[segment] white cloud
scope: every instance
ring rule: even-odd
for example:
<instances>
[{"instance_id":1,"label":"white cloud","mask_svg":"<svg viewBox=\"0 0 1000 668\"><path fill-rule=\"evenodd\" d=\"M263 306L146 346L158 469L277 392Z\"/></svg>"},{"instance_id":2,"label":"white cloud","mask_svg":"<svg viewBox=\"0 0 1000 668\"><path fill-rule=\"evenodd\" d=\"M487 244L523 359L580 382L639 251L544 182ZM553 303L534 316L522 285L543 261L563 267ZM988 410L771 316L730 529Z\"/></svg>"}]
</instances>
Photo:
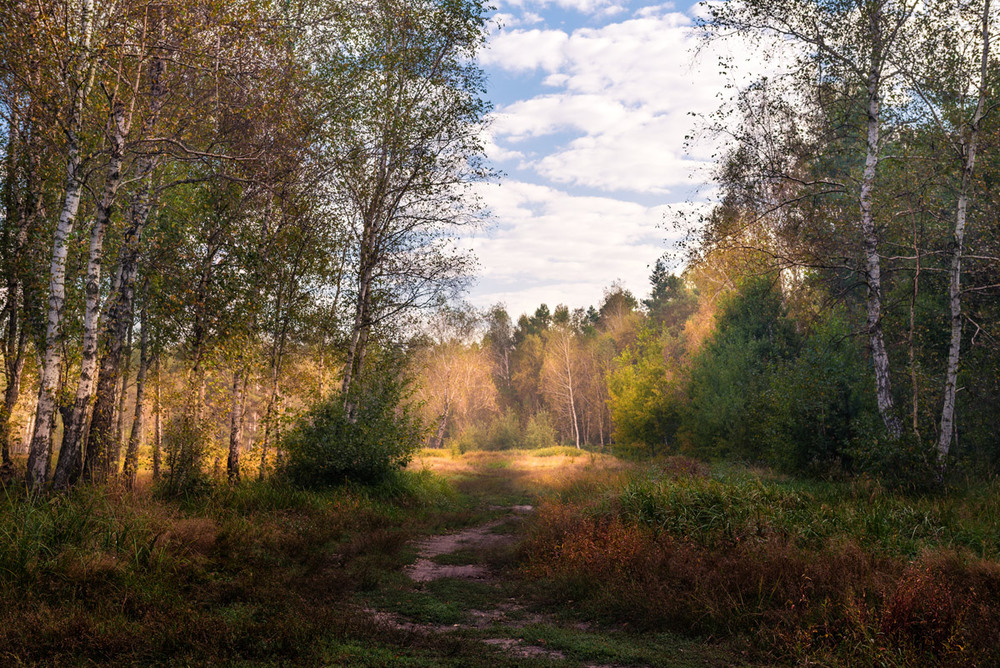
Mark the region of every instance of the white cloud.
<instances>
[{"instance_id":1,"label":"white cloud","mask_svg":"<svg viewBox=\"0 0 1000 668\"><path fill-rule=\"evenodd\" d=\"M483 185L481 193L499 223L491 232L466 241L480 259L479 283L470 298L478 307L504 300L513 315L532 310L543 301L552 306L560 302L575 307L597 304L604 288L618 278L639 297L647 293L650 267L666 248L667 231L662 228L664 217L672 208L668 205L647 207L636 203L598 196L575 196L552 187L509 180L500 185Z\"/></svg>"},{"instance_id":2,"label":"white cloud","mask_svg":"<svg viewBox=\"0 0 1000 668\"><path fill-rule=\"evenodd\" d=\"M586 15L599 15L608 16L623 11L623 7L608 0L506 0L502 3L505 7L523 9L530 7L541 9L554 5L563 9L576 11Z\"/></svg>"},{"instance_id":3,"label":"white cloud","mask_svg":"<svg viewBox=\"0 0 1000 668\"><path fill-rule=\"evenodd\" d=\"M542 71L542 83L552 92L499 107L494 128L499 146L563 132L572 134L545 157L529 164L542 177L556 182L611 191L630 191L647 194L665 194L677 186L706 178L705 160L712 153L712 146L688 157L686 139L697 124L691 114L704 115L719 107L719 94L730 79L717 68L717 52L697 58L694 53L700 39L689 15L669 10L670 4L639 9L635 18L597 28L580 28L570 32L551 29L511 30L495 34L482 58L483 64L513 73ZM761 68L746 45L732 44L727 48L753 71Z\"/></svg>"},{"instance_id":4,"label":"white cloud","mask_svg":"<svg viewBox=\"0 0 1000 668\"><path fill-rule=\"evenodd\" d=\"M692 221L710 205L683 202L696 188L705 193L716 147L711 141L689 150L685 140L697 124L689 113L706 114L719 107L719 95L730 80L717 66L718 43L709 55L696 59L692 51L700 44L692 16L674 11L670 2L637 9L629 19L611 23L599 13L619 10L624 5L608 0L506 0L503 9L515 18L493 34L480 62L503 82L507 98L499 100L486 145L491 159L517 163L517 180L507 180L500 186L483 186L481 194L494 213L496 228L466 241L481 262L479 282L469 297L478 307L504 301L512 315L533 311L541 302L579 307L599 303L604 288L618 278L639 297L646 295L651 265L684 230L672 227L671 220ZM590 27L558 28L534 22L533 11L556 6L589 12ZM749 74L763 70L759 58L743 44L735 43L726 48ZM651 207L629 199L664 202ZM565 13L547 15L562 24Z\"/></svg>"}]
</instances>

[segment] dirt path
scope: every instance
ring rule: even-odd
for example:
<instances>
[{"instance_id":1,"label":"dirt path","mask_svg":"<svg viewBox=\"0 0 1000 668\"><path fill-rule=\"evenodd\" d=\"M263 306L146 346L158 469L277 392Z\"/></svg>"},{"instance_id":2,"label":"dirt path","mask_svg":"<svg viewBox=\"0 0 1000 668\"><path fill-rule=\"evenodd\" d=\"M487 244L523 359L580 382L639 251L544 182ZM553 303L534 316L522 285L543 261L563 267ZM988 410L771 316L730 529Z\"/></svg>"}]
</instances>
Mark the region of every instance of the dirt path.
<instances>
[{"instance_id":1,"label":"dirt path","mask_svg":"<svg viewBox=\"0 0 1000 668\"><path fill-rule=\"evenodd\" d=\"M492 507L491 510L507 510L505 517L459 531L431 536L415 543L418 559L404 569L405 574L417 585L445 579L497 583L498 575L482 560L465 564L440 563L435 560L462 552L474 557L484 557L492 551L508 547L517 539L510 531L496 534L496 530L522 521L524 516L534 511L532 505L516 505L506 508ZM523 628L530 625L552 622L547 616L529 613L525 607L513 598L486 606L490 609L468 609L462 622L450 625L412 623L393 613L376 613L380 621L396 628L416 632L439 634L502 628ZM510 656L525 659L546 659L552 661L562 661L567 658L563 652L509 637L481 637L481 643L501 649ZM594 664L588 664L588 668L603 668Z\"/></svg>"},{"instance_id":2,"label":"dirt path","mask_svg":"<svg viewBox=\"0 0 1000 668\"><path fill-rule=\"evenodd\" d=\"M459 666L557 666L571 668L617 668L653 666L733 666L732 656L702 642L665 633L646 636L632 632L622 624L585 622L570 608L554 608L544 592L531 583L512 576L506 569L516 561L513 553L535 508L528 504L549 496L576 469L585 469L589 458L520 457L502 453L487 453L472 459L436 459L429 468L454 480L457 488L469 504L469 519L476 524L423 537L410 543L412 561L387 578L362 602L371 618L388 631L438 647L461 647L467 652Z\"/></svg>"}]
</instances>

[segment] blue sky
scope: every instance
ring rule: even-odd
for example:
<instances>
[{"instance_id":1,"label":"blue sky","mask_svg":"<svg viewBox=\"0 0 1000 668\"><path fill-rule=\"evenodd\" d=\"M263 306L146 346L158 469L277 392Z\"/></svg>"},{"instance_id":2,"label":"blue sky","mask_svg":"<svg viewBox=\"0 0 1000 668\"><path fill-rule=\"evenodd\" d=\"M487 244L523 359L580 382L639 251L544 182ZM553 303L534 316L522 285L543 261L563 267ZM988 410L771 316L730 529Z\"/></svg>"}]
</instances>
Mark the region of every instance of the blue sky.
<instances>
[{"instance_id":1,"label":"blue sky","mask_svg":"<svg viewBox=\"0 0 1000 668\"><path fill-rule=\"evenodd\" d=\"M480 261L477 283L467 297L477 307L503 301L513 316L532 310L541 302L577 307L600 303L603 289L618 280L640 297L647 293L650 268L678 234L670 226L674 211L702 207L711 194L710 177L712 146L699 144L688 152L684 138L696 128L697 116L717 109L726 81L719 72L716 52L695 56L694 6L629 2L625 0L498 0L497 26L479 60L489 77L489 96L494 104L489 155L494 165L505 173L500 184L484 187L482 193L493 214L493 227L468 241Z\"/></svg>"}]
</instances>

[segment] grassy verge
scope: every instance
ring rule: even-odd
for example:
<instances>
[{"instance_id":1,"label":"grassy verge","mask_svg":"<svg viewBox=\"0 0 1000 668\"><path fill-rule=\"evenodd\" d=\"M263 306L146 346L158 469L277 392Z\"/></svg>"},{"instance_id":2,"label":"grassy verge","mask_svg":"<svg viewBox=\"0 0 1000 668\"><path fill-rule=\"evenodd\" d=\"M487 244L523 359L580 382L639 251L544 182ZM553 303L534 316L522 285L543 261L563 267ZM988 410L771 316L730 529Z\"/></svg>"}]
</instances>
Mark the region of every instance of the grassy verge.
<instances>
[{"instance_id":1,"label":"grassy verge","mask_svg":"<svg viewBox=\"0 0 1000 668\"><path fill-rule=\"evenodd\" d=\"M584 617L649 629L752 639L762 658L854 665L1000 665L1000 634L1000 542L1000 489L995 482L970 485L943 495L914 498L893 494L866 480L852 483L806 483L738 469L711 471L697 462L676 458L634 469L625 476L580 478L539 509L521 553L524 574L535 581L539 599L561 607L571 600Z\"/></svg>"},{"instance_id":2,"label":"grassy verge","mask_svg":"<svg viewBox=\"0 0 1000 668\"><path fill-rule=\"evenodd\" d=\"M407 473L378 488L345 488L323 492L308 492L269 483L247 482L232 488L220 485L194 497L165 500L148 489L131 494L114 488L81 488L65 495L33 498L9 489L0 496L0 661L5 665L81 665L110 662L127 665L325 665L349 655L355 665L368 665L360 648L369 647L376 666L383 648L399 648L391 634L372 627L370 617L351 601L355 591L374 587L406 558L407 543L416 533L463 525L473 513L450 485L428 473ZM429 656L426 666L437 663L435 647L416 647L412 657Z\"/></svg>"}]
</instances>

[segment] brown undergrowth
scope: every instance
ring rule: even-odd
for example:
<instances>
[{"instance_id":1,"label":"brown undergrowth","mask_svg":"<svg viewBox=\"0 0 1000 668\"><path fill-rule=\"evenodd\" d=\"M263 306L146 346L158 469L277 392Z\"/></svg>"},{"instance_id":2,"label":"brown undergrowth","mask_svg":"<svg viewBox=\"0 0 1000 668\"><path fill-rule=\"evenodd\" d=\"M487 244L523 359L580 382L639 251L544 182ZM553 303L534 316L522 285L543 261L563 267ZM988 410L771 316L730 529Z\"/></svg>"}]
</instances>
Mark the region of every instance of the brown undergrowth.
<instances>
[{"instance_id":1,"label":"brown undergrowth","mask_svg":"<svg viewBox=\"0 0 1000 668\"><path fill-rule=\"evenodd\" d=\"M861 531L854 534L828 518L840 516L807 491L774 489L758 480L710 481L705 466L678 459L650 467L649 478L639 483L605 485L604 493L541 504L520 552L524 576L546 584L544 597L559 605L572 600L590 617L648 630L668 630L718 637L750 637L763 659L817 661L842 665L1000 665L1000 564L966 549L926 542L915 555L900 554L886 546L897 544L887 530L878 543ZM797 533L784 511L805 525L818 513L836 526L817 538L815 529ZM871 499L856 499L854 511L863 515ZM894 515L863 517L865 522L892 522ZM763 508L742 508L754 499L771 505Z\"/></svg>"},{"instance_id":2,"label":"brown undergrowth","mask_svg":"<svg viewBox=\"0 0 1000 668\"><path fill-rule=\"evenodd\" d=\"M395 641L349 600L353 593L375 583L388 568L395 568L414 530L430 520L426 511L436 491L421 488L420 476L410 476L418 482L389 490L346 488L324 492L308 492L270 483L244 483L232 489L222 484L194 498L161 498L150 488L129 492L114 487L82 488L67 494L33 498L10 488L0 498L0 662L4 665L328 665L342 643ZM455 513L441 512L444 522Z\"/></svg>"}]
</instances>

